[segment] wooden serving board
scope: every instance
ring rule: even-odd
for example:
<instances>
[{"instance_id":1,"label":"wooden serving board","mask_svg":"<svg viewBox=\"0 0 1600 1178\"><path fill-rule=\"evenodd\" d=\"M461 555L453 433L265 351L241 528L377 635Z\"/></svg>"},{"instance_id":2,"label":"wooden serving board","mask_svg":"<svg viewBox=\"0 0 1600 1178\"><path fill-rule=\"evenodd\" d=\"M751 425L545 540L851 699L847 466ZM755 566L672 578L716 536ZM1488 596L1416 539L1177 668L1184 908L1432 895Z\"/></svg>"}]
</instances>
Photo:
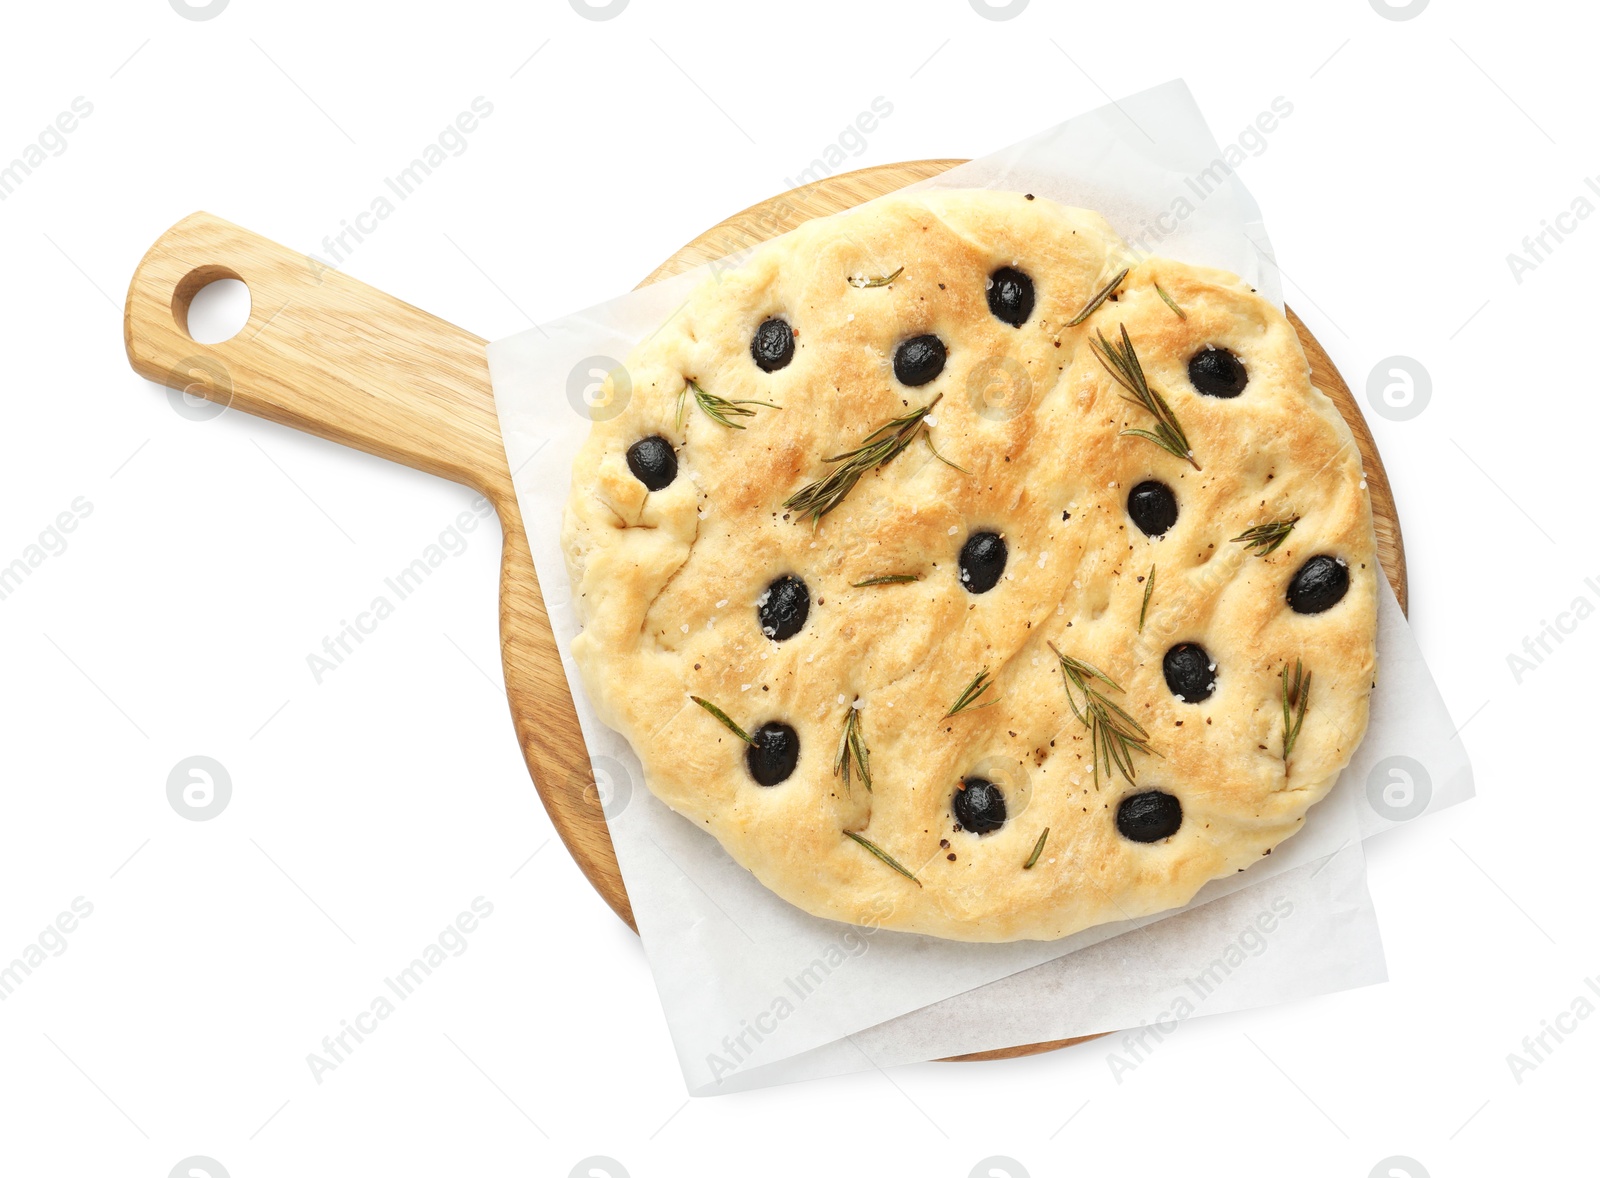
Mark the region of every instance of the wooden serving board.
<instances>
[{"instance_id":1,"label":"wooden serving board","mask_svg":"<svg viewBox=\"0 0 1600 1178\"><path fill-rule=\"evenodd\" d=\"M543 602L498 428L485 340L238 226L200 211L173 226L150 248L133 275L125 308L125 341L132 368L148 379L470 486L492 502L504 532L499 606L504 675L514 726L536 788L561 839L593 886L624 922L636 928L594 784L593 774ZM645 285L786 232L813 217L835 213L944 171L963 160L926 160L874 167L829 178L768 199L726 219L682 247L646 277ZM1311 364L1314 383L1336 402L1362 452L1375 517L1379 558L1404 609L1407 599L1403 545L1389 481L1355 399L1320 345L1292 311L1288 312ZM187 335L187 309L198 290L220 278L239 278L251 289L251 316L238 335L218 345L199 345ZM1071 1039L956 1057L963 1060L1003 1058L1040 1052L1083 1040Z\"/></svg>"}]
</instances>

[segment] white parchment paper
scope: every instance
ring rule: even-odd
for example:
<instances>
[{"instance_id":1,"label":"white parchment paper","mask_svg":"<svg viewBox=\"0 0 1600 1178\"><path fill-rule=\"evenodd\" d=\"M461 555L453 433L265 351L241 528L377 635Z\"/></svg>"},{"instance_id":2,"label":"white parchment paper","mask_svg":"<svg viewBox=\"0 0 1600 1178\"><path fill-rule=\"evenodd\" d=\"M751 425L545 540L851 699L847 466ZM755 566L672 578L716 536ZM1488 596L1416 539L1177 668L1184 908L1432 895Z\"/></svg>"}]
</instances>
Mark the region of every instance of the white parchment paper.
<instances>
[{"instance_id":1,"label":"white parchment paper","mask_svg":"<svg viewBox=\"0 0 1600 1178\"><path fill-rule=\"evenodd\" d=\"M687 1084L696 1095L1130 1026L1168 1016L1186 979L1242 954L1245 960L1197 1005L1196 1014L1243 1008L1380 980L1384 961L1365 887L1359 842L1365 836L1472 795L1470 766L1401 612L1386 585L1380 601L1379 674L1368 737L1326 801L1314 808L1302 831L1249 871L1208 885L1182 913L1094 928L1056 942L974 945L845 925L811 917L768 892L706 833L675 815L650 794L627 742L594 718L569 655L578 628L558 536L573 458L591 426L582 391L673 314L696 285L719 270L715 263L489 346L489 359L502 431L536 568L600 786L614 846ZM917 186L1004 187L1099 210L1139 248L1236 271L1277 303L1279 287L1259 209L1221 156L1185 85L1176 81L1092 112ZM1239 948L1246 926L1276 901L1292 906L1292 919L1273 919L1276 951Z\"/></svg>"}]
</instances>

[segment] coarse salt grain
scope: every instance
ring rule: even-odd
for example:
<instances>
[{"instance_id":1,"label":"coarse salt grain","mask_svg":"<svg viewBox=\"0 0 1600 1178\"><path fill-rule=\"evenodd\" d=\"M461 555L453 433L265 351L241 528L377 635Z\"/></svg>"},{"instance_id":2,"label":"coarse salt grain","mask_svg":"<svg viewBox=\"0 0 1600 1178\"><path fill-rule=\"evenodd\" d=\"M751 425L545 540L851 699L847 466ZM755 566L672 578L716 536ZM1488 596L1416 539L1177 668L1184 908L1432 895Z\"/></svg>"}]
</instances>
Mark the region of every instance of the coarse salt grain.
<instances>
[{"instance_id":1,"label":"coarse salt grain","mask_svg":"<svg viewBox=\"0 0 1600 1178\"><path fill-rule=\"evenodd\" d=\"M741 685L740 692L749 691L752 685L750 683L746 683Z\"/></svg>"},{"instance_id":2,"label":"coarse salt grain","mask_svg":"<svg viewBox=\"0 0 1600 1178\"><path fill-rule=\"evenodd\" d=\"M722 599L717 602L715 608L720 609L725 608L729 603L729 599Z\"/></svg>"},{"instance_id":3,"label":"coarse salt grain","mask_svg":"<svg viewBox=\"0 0 1600 1178\"><path fill-rule=\"evenodd\" d=\"M958 527L952 524L947 531L947 535L954 536L958 534Z\"/></svg>"}]
</instances>

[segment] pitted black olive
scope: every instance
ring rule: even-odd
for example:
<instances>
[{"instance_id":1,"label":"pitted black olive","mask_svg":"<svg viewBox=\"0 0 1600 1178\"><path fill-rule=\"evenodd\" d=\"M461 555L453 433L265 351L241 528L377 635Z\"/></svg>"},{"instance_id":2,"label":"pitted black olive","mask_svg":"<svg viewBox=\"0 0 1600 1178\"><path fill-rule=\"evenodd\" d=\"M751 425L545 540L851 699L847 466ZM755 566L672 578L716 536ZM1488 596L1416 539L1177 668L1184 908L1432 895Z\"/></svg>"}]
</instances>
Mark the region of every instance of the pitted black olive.
<instances>
[{"instance_id":1,"label":"pitted black olive","mask_svg":"<svg viewBox=\"0 0 1600 1178\"><path fill-rule=\"evenodd\" d=\"M794 339L792 330L787 322L780 318L775 317L767 319L760 324L752 338L751 353L755 362L763 371L771 372L784 368L791 362L794 352Z\"/></svg>"},{"instance_id":2,"label":"pitted black olive","mask_svg":"<svg viewBox=\"0 0 1600 1178\"><path fill-rule=\"evenodd\" d=\"M952 802L952 811L963 829L980 835L999 829L1006 822L1007 810L1003 795L997 785L981 777L969 777L964 779L955 792Z\"/></svg>"},{"instance_id":3,"label":"pitted black olive","mask_svg":"<svg viewBox=\"0 0 1600 1178\"><path fill-rule=\"evenodd\" d=\"M1174 491L1164 483L1154 480L1147 480L1136 485L1128 494L1127 509L1130 517L1138 528L1148 536L1158 537L1164 534L1176 523L1178 516L1178 505Z\"/></svg>"},{"instance_id":4,"label":"pitted black olive","mask_svg":"<svg viewBox=\"0 0 1600 1178\"><path fill-rule=\"evenodd\" d=\"M626 457L628 465L633 475L651 491L661 490L673 482L677 472L677 460L672 445L663 437L656 435L641 439L629 447Z\"/></svg>"},{"instance_id":5,"label":"pitted black olive","mask_svg":"<svg viewBox=\"0 0 1600 1178\"><path fill-rule=\"evenodd\" d=\"M1204 648L1196 643L1182 643L1169 649L1163 659L1163 670L1167 686L1180 701L1193 704L1203 702L1214 693L1216 686L1216 673L1213 661Z\"/></svg>"},{"instance_id":6,"label":"pitted black olive","mask_svg":"<svg viewBox=\"0 0 1600 1178\"><path fill-rule=\"evenodd\" d=\"M1123 836L1135 842L1152 843L1169 837L1177 832L1181 825L1183 817L1181 804L1173 795L1160 791L1152 790L1127 797L1119 805L1116 818L1117 828Z\"/></svg>"},{"instance_id":7,"label":"pitted black olive","mask_svg":"<svg viewBox=\"0 0 1600 1178\"><path fill-rule=\"evenodd\" d=\"M1007 560L1007 546L1003 537L995 532L981 531L972 534L962 547L958 560L959 575L962 585L971 593L980 594L992 589L1003 574Z\"/></svg>"},{"instance_id":8,"label":"pitted black olive","mask_svg":"<svg viewBox=\"0 0 1600 1178\"><path fill-rule=\"evenodd\" d=\"M1035 299L1033 282L1027 274L1012 267L1002 267L990 275L987 296L988 307L996 317L1014 327L1020 328L1029 318L1034 307Z\"/></svg>"},{"instance_id":9,"label":"pitted black olive","mask_svg":"<svg viewBox=\"0 0 1600 1178\"><path fill-rule=\"evenodd\" d=\"M774 641L782 641L791 637L803 627L809 612L809 592L804 581L792 575L785 575L772 582L761 599L758 608L758 618L763 634Z\"/></svg>"},{"instance_id":10,"label":"pitted black olive","mask_svg":"<svg viewBox=\"0 0 1600 1178\"><path fill-rule=\"evenodd\" d=\"M903 341L895 351L893 362L895 376L902 384L912 387L922 386L932 381L942 372L947 356L945 345L936 335L925 334Z\"/></svg>"},{"instance_id":11,"label":"pitted black olive","mask_svg":"<svg viewBox=\"0 0 1600 1178\"><path fill-rule=\"evenodd\" d=\"M1348 567L1344 561L1328 555L1316 555L1306 561L1294 575L1288 587L1287 600L1292 609L1301 614L1316 614L1326 611L1341 601L1348 591L1350 581Z\"/></svg>"},{"instance_id":12,"label":"pitted black olive","mask_svg":"<svg viewBox=\"0 0 1600 1178\"><path fill-rule=\"evenodd\" d=\"M1206 395L1221 398L1237 397L1246 387L1248 376L1244 365L1232 352L1225 349L1209 346L1192 355L1188 365L1188 371L1191 382L1198 391Z\"/></svg>"},{"instance_id":13,"label":"pitted black olive","mask_svg":"<svg viewBox=\"0 0 1600 1178\"><path fill-rule=\"evenodd\" d=\"M779 784L792 775L797 764L800 748L799 737L792 727L779 721L765 722L751 734L752 742L746 749L746 760L749 773L758 784L769 787Z\"/></svg>"}]
</instances>

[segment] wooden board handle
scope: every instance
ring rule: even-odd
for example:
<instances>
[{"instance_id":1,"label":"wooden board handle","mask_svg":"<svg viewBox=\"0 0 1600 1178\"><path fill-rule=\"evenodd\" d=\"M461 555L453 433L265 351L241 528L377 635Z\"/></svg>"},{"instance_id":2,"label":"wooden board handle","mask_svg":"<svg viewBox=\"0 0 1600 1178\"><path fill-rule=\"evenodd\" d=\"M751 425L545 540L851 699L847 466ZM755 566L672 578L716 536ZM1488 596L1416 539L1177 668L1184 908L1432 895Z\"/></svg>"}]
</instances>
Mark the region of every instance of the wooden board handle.
<instances>
[{"instance_id":1,"label":"wooden board handle","mask_svg":"<svg viewBox=\"0 0 1600 1178\"><path fill-rule=\"evenodd\" d=\"M132 277L125 310L125 343L132 368L154 381L467 485L485 495L496 508L503 530L500 619L503 663L512 715L524 758L556 830L591 883L624 921L633 924L589 760L536 576L503 448L487 364L486 341L311 259L202 211L172 226L148 251ZM187 313L193 298L205 285L222 278L238 278L251 289L251 316L240 333L219 345L200 345L187 334Z\"/></svg>"},{"instance_id":2,"label":"wooden board handle","mask_svg":"<svg viewBox=\"0 0 1600 1178\"><path fill-rule=\"evenodd\" d=\"M133 275L125 308L125 341L131 365L145 378L474 487L499 504L512 495L482 339L345 275L320 262L202 211L175 224L152 245ZM201 345L188 336L189 303L201 288L222 277L242 280L251 291L250 319L237 335L221 344Z\"/></svg>"}]
</instances>

